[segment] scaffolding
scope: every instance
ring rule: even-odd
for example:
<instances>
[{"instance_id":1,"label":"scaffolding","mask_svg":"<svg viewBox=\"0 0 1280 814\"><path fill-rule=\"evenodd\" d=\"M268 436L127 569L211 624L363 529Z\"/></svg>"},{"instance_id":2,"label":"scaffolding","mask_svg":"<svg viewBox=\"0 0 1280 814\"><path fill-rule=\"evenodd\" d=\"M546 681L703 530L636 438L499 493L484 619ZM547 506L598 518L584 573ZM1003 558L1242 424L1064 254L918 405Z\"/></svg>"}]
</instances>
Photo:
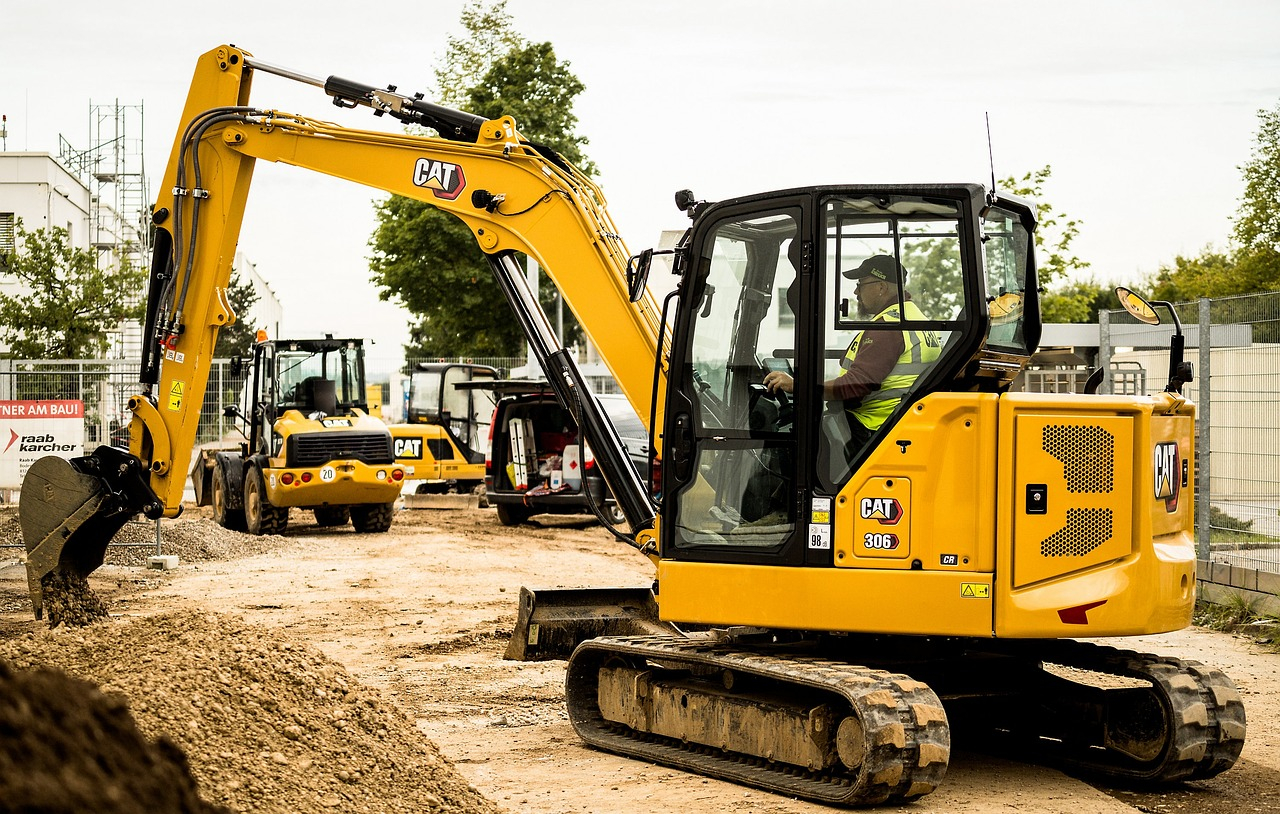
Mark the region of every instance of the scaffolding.
<instances>
[{"instance_id":1,"label":"scaffolding","mask_svg":"<svg viewBox=\"0 0 1280 814\"><path fill-rule=\"evenodd\" d=\"M143 105L122 105L118 100L111 104L90 104L89 147L81 152L76 150L60 136L60 158L89 188L91 195L91 244L101 253L138 265L144 264L150 249L150 198L144 164L143 126L144 114Z\"/></svg>"},{"instance_id":2,"label":"scaffolding","mask_svg":"<svg viewBox=\"0 0 1280 814\"><path fill-rule=\"evenodd\" d=\"M64 137L59 137L59 157L63 164L81 180L90 191L89 238L100 268L121 264L143 269L149 266L151 249L150 209L151 201L145 169L143 133L144 113L143 104L123 105L117 100L110 104L89 104L89 148L77 151ZM124 324L112 339L113 355L134 356L141 345L140 326Z\"/></svg>"}]
</instances>

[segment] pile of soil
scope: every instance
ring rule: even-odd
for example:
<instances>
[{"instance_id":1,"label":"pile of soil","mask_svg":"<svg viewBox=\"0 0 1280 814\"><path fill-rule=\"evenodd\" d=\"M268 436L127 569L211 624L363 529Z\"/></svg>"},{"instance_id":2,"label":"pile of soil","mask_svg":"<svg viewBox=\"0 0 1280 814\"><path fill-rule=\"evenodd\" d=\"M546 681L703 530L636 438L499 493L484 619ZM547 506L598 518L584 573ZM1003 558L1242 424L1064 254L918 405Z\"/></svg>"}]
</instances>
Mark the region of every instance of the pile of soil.
<instances>
[{"instance_id":1,"label":"pile of soil","mask_svg":"<svg viewBox=\"0 0 1280 814\"><path fill-rule=\"evenodd\" d=\"M169 814L223 814L227 810L201 801L183 753L167 737L151 742L141 734L122 700L105 695L92 685L53 670L13 671L0 661L0 811L78 812L91 811L101 814Z\"/></svg>"},{"instance_id":2,"label":"pile of soil","mask_svg":"<svg viewBox=\"0 0 1280 814\"><path fill-rule=\"evenodd\" d=\"M327 657L277 631L252 625L237 617L203 612L174 612L146 618L108 620L85 627L48 630L0 641L0 659L17 671L53 668L97 683L106 696L97 715L115 722L108 728L38 719L46 714L37 704L20 702L13 725L0 721L0 741L11 732L63 731L60 753L77 762L103 750L110 754L138 749L122 720L131 712L141 736L154 740L151 774L181 789L174 772L184 752L203 799L232 810L297 814L332 812L489 814L501 810L467 783L409 719ZM18 779L31 773L20 752L14 769L0 763L0 800L17 807ZM44 671L21 678L46 695L58 692L68 679ZM67 810L116 811L105 803L122 792L117 785L98 786L105 799ZM151 812L217 809L147 807Z\"/></svg>"}]
</instances>

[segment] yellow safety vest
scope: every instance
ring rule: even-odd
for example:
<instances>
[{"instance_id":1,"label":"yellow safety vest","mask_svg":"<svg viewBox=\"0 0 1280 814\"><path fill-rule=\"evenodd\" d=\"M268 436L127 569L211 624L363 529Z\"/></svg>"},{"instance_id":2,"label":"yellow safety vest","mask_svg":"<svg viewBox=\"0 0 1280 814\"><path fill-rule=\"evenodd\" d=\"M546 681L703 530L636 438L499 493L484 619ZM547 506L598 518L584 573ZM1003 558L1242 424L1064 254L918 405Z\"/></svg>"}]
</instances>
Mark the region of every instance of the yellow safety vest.
<instances>
[{"instance_id":1,"label":"yellow safety vest","mask_svg":"<svg viewBox=\"0 0 1280 814\"><path fill-rule=\"evenodd\" d=\"M937 331L903 330L904 350L887 377L881 382L880 389L867 393L856 406L846 408L850 415L871 431L879 429L913 387L916 381L940 355L940 339ZM842 369L849 369L854 362L862 339L866 334L864 330L854 339L841 362ZM895 303L877 314L872 321L902 322L899 305ZM908 321L922 321L927 319L915 304L908 300L905 304Z\"/></svg>"}]
</instances>

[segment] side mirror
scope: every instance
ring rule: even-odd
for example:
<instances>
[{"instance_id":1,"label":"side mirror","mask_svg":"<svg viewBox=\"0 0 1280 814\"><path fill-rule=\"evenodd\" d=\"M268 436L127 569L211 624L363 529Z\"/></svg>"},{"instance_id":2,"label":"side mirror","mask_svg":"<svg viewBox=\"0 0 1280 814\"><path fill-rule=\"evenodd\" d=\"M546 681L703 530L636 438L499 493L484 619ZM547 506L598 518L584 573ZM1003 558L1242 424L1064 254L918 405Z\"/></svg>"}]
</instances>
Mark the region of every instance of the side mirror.
<instances>
[{"instance_id":1,"label":"side mirror","mask_svg":"<svg viewBox=\"0 0 1280 814\"><path fill-rule=\"evenodd\" d=\"M230 404L223 407L223 416L227 418L236 418L238 417L243 418L240 408L237 404Z\"/></svg>"},{"instance_id":2,"label":"side mirror","mask_svg":"<svg viewBox=\"0 0 1280 814\"><path fill-rule=\"evenodd\" d=\"M1172 303L1165 301L1150 303L1127 287L1117 287L1115 291L1124 309L1137 320L1148 325L1157 325L1162 322L1153 305L1158 305L1166 309L1172 319L1174 331L1170 341L1169 379L1164 391L1180 394L1183 386L1193 381L1194 375L1192 363L1184 361L1185 341L1180 322Z\"/></svg>"},{"instance_id":3,"label":"side mirror","mask_svg":"<svg viewBox=\"0 0 1280 814\"><path fill-rule=\"evenodd\" d=\"M1158 325L1161 321L1153 306L1142 297L1126 287L1120 286L1114 290L1123 308L1136 319L1147 325Z\"/></svg>"},{"instance_id":4,"label":"side mirror","mask_svg":"<svg viewBox=\"0 0 1280 814\"><path fill-rule=\"evenodd\" d=\"M244 360L239 356L233 356L230 360L230 371L231 376L238 378L242 375L244 368Z\"/></svg>"},{"instance_id":5,"label":"side mirror","mask_svg":"<svg viewBox=\"0 0 1280 814\"><path fill-rule=\"evenodd\" d=\"M630 258L626 269L629 301L633 303L638 301L643 294L651 267L654 249L645 249L641 253Z\"/></svg>"}]
</instances>

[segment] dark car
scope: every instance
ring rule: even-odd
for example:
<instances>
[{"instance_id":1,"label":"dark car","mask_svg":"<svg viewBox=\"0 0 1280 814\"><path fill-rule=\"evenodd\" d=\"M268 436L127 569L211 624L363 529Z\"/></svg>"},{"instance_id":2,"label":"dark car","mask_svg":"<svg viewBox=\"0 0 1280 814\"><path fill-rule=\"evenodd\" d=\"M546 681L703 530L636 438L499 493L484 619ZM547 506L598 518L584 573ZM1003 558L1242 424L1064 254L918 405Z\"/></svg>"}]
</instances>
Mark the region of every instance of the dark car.
<instances>
[{"instance_id":1,"label":"dark car","mask_svg":"<svg viewBox=\"0 0 1280 814\"><path fill-rule=\"evenodd\" d=\"M491 440L486 466L486 495L504 525L518 525L537 513L593 514L593 503L614 525L625 523L625 518L597 468L589 444L584 444L571 413L562 407L545 382L506 382L493 383L499 395L490 428ZM640 478L647 480L650 468L648 432L626 398L620 395L598 395L598 399L614 425Z\"/></svg>"}]
</instances>

